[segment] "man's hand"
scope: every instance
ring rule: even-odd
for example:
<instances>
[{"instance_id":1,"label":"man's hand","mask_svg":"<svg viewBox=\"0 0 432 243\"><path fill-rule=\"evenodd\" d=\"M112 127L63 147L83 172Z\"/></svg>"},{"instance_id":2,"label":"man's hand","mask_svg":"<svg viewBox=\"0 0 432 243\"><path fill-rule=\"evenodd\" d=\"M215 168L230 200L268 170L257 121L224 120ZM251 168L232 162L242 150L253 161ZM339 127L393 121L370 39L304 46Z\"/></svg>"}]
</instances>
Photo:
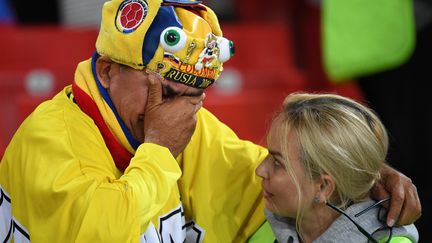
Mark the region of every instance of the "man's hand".
<instances>
[{"instance_id":1,"label":"man's hand","mask_svg":"<svg viewBox=\"0 0 432 243\"><path fill-rule=\"evenodd\" d=\"M204 94L198 97L182 96L177 96L169 100L165 101L162 98L162 86L158 77L153 74L149 74L149 89L144 121L144 142L154 143L168 148L174 157L177 157L183 150L189 142L192 135L195 129L196 123L196 113L202 106L202 102L205 96Z\"/></svg>"},{"instance_id":2,"label":"man's hand","mask_svg":"<svg viewBox=\"0 0 432 243\"><path fill-rule=\"evenodd\" d=\"M415 222L421 215L421 207L420 200L418 196L416 186L412 183L411 179L387 165L381 170L381 180L376 183L372 189L372 197L378 200L391 197L390 205L387 217L387 225L392 226L396 223L400 225L406 225Z\"/></svg>"}]
</instances>

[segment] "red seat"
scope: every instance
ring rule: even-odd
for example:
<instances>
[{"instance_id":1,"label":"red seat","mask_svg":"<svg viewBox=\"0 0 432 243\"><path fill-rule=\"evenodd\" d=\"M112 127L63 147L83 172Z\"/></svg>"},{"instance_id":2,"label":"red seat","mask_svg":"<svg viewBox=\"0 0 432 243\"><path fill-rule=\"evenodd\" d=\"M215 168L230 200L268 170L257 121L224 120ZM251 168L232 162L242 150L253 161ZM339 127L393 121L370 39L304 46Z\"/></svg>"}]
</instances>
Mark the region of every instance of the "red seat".
<instances>
[{"instance_id":1,"label":"red seat","mask_svg":"<svg viewBox=\"0 0 432 243\"><path fill-rule=\"evenodd\" d=\"M266 131L273 114L280 106L286 95L293 92L305 90L305 82L302 72L298 70L294 64L294 55L289 28L280 22L249 24L245 23L223 24L222 28L226 37L235 43L236 51L235 56L224 65L225 70L215 85L208 90L204 106L212 112L221 120L229 126L242 138L264 145ZM234 90L224 89L225 85L230 87L229 82L233 82ZM226 81L226 78L235 79ZM230 76L229 72L236 74Z\"/></svg>"},{"instance_id":2,"label":"red seat","mask_svg":"<svg viewBox=\"0 0 432 243\"><path fill-rule=\"evenodd\" d=\"M233 58L226 63L227 67L254 68L271 68L276 69L281 68L294 67L294 53L293 49L294 45L292 41L292 34L287 26L282 22L260 23L255 23L253 24L240 22L242 23L226 24L222 24L224 36L233 41L235 45L235 54Z\"/></svg>"},{"instance_id":3,"label":"red seat","mask_svg":"<svg viewBox=\"0 0 432 243\"><path fill-rule=\"evenodd\" d=\"M69 28L57 26L28 26L0 25L0 31L2 38L0 38L0 51L2 58L0 61L0 76L9 73L20 73L25 74L32 70L39 69L48 70L56 75L61 73L61 77L56 78L55 88L57 92L63 85L68 83L72 80L76 66L80 61L90 58L95 50L95 42L98 30L94 29Z\"/></svg>"},{"instance_id":4,"label":"red seat","mask_svg":"<svg viewBox=\"0 0 432 243\"><path fill-rule=\"evenodd\" d=\"M262 83L261 88L253 86L248 88L241 88L233 92L225 92L219 89L217 85L206 90L206 98L204 102L204 106L235 131L240 138L250 140L261 145L265 145L265 135L270 123L269 123L275 111L279 109L285 97L290 93L304 90L305 88L300 78L297 82L287 82L286 75L276 76L279 74L269 75L272 73L248 72L244 72L245 77L253 77ZM294 76L292 79L295 80Z\"/></svg>"},{"instance_id":5,"label":"red seat","mask_svg":"<svg viewBox=\"0 0 432 243\"><path fill-rule=\"evenodd\" d=\"M265 145L265 139L264 137L270 121L274 112L282 103L285 96L284 92L280 92L279 90L267 91L249 90L233 95L226 95L216 92L208 92L203 105L217 117L235 131L240 138L249 140L259 144Z\"/></svg>"},{"instance_id":6,"label":"red seat","mask_svg":"<svg viewBox=\"0 0 432 243\"><path fill-rule=\"evenodd\" d=\"M231 68L239 72L242 80L242 85L239 95L231 96L217 91L212 94L210 89L206 105L238 132L240 136L256 141L260 140L265 133L266 127L265 120L280 104L287 93L304 89L304 79L301 73L295 68L290 33L286 26L281 23L277 22L269 24L223 24L224 34L236 43L236 55L224 66L227 70ZM2 57L0 64L0 85L4 88L2 94L4 100L9 102L8 110L16 109L9 114L10 123L8 127L6 142L10 139L12 129L16 129L20 121L31 112L38 103L57 92L65 85L73 81L73 74L78 62L90 57L94 50L94 45L97 34L97 30L69 29L54 26L36 27L0 26L0 32L3 37L0 41L0 50ZM54 82L54 89L49 95L34 97L29 94L25 86L25 80L29 72L36 69L48 70L52 74ZM249 111L255 111L252 115Z\"/></svg>"},{"instance_id":7,"label":"red seat","mask_svg":"<svg viewBox=\"0 0 432 243\"><path fill-rule=\"evenodd\" d=\"M0 140L0 163L1 161L1 160L5 151L6 147L6 146L3 141Z\"/></svg>"},{"instance_id":8,"label":"red seat","mask_svg":"<svg viewBox=\"0 0 432 243\"><path fill-rule=\"evenodd\" d=\"M97 35L97 29L68 28L57 26L30 26L8 25L0 25L0 51L1 55L0 64L0 115L3 120L0 129L0 140L7 144L20 123L37 105L41 101L53 95L62 89L65 85L69 84L73 81L74 73L76 66L80 61L90 58L95 50L95 42ZM28 75L35 71L40 72L44 72L51 76L52 86L48 91L42 94L32 94L28 89L26 82Z\"/></svg>"}]
</instances>

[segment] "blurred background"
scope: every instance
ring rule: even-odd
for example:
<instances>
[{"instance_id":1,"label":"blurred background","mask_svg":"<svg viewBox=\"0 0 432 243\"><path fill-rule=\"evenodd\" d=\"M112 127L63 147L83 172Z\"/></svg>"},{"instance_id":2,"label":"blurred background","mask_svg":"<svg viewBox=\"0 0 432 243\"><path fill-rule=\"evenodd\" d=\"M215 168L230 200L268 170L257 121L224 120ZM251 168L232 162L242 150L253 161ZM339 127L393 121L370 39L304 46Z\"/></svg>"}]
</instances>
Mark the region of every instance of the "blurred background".
<instances>
[{"instance_id":1,"label":"blurred background","mask_svg":"<svg viewBox=\"0 0 432 243\"><path fill-rule=\"evenodd\" d=\"M373 108L381 118L388 129L391 141L388 163L411 178L417 187L423 206L423 215L416 223L420 233L420 242L432 242L432 233L425 228L431 225L432 192L427 181L430 171L432 142L431 121L432 102L427 100L430 92L426 85L432 81L429 62L431 51L432 0L391 0L361 1L325 0L278 0L268 1L246 0L208 0L203 2L217 13L225 36L235 42L236 56L224 65L225 70L216 84L208 90L204 106L237 132L240 137L265 145L264 138L270 119L287 94L298 91L332 92L353 98ZM52 97L65 86L73 82L75 69L78 62L90 58L94 51L103 0L64 0L22 1L0 0L0 157L19 125L39 103Z\"/></svg>"}]
</instances>

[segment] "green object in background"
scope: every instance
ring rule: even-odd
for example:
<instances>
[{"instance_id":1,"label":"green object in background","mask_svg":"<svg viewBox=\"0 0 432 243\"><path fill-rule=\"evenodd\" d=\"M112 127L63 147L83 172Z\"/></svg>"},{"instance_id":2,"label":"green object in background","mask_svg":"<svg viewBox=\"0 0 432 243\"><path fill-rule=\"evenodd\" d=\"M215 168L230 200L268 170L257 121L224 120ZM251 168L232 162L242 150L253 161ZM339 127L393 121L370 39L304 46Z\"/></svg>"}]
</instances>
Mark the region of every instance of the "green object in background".
<instances>
[{"instance_id":1,"label":"green object in background","mask_svg":"<svg viewBox=\"0 0 432 243\"><path fill-rule=\"evenodd\" d=\"M262 226L261 224L260 228L255 232L255 234L251 236L247 243L272 243L276 242L276 239L274 235L270 225L267 220Z\"/></svg>"},{"instance_id":2,"label":"green object in background","mask_svg":"<svg viewBox=\"0 0 432 243\"><path fill-rule=\"evenodd\" d=\"M415 43L415 24L412 0L323 0L322 11L323 54L325 70L332 81L338 82L387 70L394 68L404 63L411 55L414 49Z\"/></svg>"}]
</instances>

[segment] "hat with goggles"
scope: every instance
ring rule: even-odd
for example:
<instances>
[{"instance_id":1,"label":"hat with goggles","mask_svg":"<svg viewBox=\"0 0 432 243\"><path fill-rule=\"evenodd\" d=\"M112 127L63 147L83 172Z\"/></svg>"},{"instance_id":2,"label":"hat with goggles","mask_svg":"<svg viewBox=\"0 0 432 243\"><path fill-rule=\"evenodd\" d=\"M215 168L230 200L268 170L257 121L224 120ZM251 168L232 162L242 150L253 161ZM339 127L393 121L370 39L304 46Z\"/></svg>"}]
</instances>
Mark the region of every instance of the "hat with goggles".
<instances>
[{"instance_id":1,"label":"hat with goggles","mask_svg":"<svg viewBox=\"0 0 432 243\"><path fill-rule=\"evenodd\" d=\"M229 60L234 53L234 46L232 42L222 36L222 32L219 25L217 17L213 11L199 1L181 0L126 0L113 0L105 3L102 10L102 21L100 31L96 43L97 52L101 55L106 55L116 62L138 69L146 68L156 72L166 79L193 87L204 89L211 85L219 76L223 69L223 63Z\"/></svg>"}]
</instances>

